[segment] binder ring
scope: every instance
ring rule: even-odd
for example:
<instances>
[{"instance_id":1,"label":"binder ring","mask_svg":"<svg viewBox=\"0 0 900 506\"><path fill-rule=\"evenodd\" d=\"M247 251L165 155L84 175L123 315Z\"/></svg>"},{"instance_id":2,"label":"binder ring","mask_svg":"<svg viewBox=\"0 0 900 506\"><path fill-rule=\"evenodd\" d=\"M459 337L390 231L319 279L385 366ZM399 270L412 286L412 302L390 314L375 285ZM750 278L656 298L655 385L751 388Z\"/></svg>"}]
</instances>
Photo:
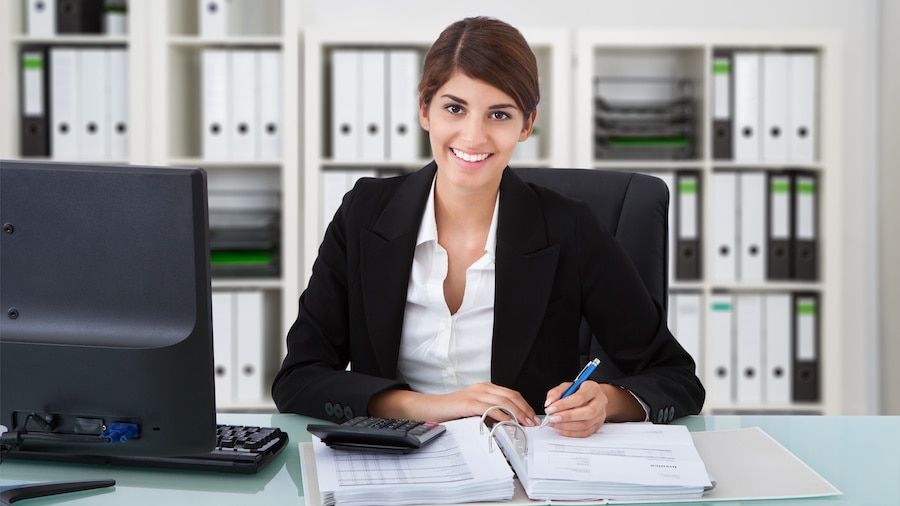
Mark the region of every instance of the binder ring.
<instances>
[{"instance_id":1,"label":"binder ring","mask_svg":"<svg viewBox=\"0 0 900 506\"><path fill-rule=\"evenodd\" d=\"M523 455L527 455L528 443L527 434L522 427L518 423L511 420L506 420L496 423L491 430L489 440L489 453L493 452L494 431L495 431L502 426L507 425L515 427L513 438L514 442L519 440L518 433L521 431L524 444Z\"/></svg>"},{"instance_id":2,"label":"binder ring","mask_svg":"<svg viewBox=\"0 0 900 506\"><path fill-rule=\"evenodd\" d=\"M509 409L504 406L496 405L485 410L481 417L480 435L483 435L483 431L485 426L485 420L490 412L496 409L498 409L502 411L512 418L516 425L519 425L517 418L513 412Z\"/></svg>"}]
</instances>

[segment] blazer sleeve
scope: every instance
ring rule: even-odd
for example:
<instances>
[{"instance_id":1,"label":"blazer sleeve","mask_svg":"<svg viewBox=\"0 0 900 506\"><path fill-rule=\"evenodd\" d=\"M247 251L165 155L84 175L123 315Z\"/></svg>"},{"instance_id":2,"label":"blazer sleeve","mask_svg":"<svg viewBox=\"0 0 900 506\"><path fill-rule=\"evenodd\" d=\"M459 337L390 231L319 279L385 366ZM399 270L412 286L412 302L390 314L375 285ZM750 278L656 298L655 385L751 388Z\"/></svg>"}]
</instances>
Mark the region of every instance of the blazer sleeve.
<instances>
[{"instance_id":1,"label":"blazer sleeve","mask_svg":"<svg viewBox=\"0 0 900 506\"><path fill-rule=\"evenodd\" d=\"M350 305L348 293L349 276L348 261L348 248L355 247L347 239L350 214L365 215L373 210L354 210L354 190L347 194L328 229L321 245L307 286L299 300L298 316L287 335L287 354L273 382L272 395L278 411L301 414L340 423L356 416L367 415L369 398L376 393L389 388L409 388L393 379L346 370L351 358L352 340L362 338L351 334L350 322L363 319L362 308ZM354 364L375 362L374 356L363 356L353 355Z\"/></svg>"},{"instance_id":2,"label":"blazer sleeve","mask_svg":"<svg viewBox=\"0 0 900 506\"><path fill-rule=\"evenodd\" d=\"M636 269L619 243L598 221L587 206L583 205L577 215L577 237L578 259L582 282L582 312L601 346L615 364L626 376L609 381L629 390L648 405L650 420L657 423L667 423L674 419L699 412L704 402L705 391L695 372L696 368L694 361L669 331L663 309L649 294Z\"/></svg>"}]
</instances>

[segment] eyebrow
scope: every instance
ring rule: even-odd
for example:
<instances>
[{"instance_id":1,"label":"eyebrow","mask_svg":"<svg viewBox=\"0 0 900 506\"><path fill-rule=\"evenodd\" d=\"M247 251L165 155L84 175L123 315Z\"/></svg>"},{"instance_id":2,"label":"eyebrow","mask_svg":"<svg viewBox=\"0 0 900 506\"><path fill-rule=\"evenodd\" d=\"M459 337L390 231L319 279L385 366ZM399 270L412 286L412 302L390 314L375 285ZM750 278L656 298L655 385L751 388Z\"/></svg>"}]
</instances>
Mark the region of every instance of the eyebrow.
<instances>
[{"instance_id":1,"label":"eyebrow","mask_svg":"<svg viewBox=\"0 0 900 506\"><path fill-rule=\"evenodd\" d=\"M503 109L509 108L518 109L517 105L511 104L505 104L501 103L489 107L490 110ZM459 97L455 96L451 94L445 94L441 96L444 98L448 98L454 101L458 102L463 105L468 105L467 101Z\"/></svg>"}]
</instances>

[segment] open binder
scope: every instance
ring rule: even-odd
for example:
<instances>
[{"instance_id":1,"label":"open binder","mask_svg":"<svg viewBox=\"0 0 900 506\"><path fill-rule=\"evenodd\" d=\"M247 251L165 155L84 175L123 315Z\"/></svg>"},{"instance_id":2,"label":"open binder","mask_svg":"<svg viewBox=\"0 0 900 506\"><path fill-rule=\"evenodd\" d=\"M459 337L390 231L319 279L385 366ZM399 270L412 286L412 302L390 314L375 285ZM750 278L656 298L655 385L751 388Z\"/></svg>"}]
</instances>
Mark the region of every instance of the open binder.
<instances>
[{"instance_id":1,"label":"open binder","mask_svg":"<svg viewBox=\"0 0 900 506\"><path fill-rule=\"evenodd\" d=\"M763 499L779 499L841 495L840 491L759 428L753 428L689 433L684 426L641 423L606 424L593 436L586 438L562 438L549 428L523 427L513 420L495 423L490 430L483 423L493 410L506 408L494 407L478 417L446 422L447 432L431 445L442 443L439 453L398 455L333 451L315 438L312 443L299 443L304 497L308 506L339 504L414 504L485 503L497 501L515 505L571 504L577 492L585 499L578 504L622 504L652 502L727 501ZM579 477L576 468L562 466L568 460L587 460L603 451L615 457L614 445L629 448L630 455L622 458L655 462L661 466L671 465L673 453L666 457L667 448L675 448L680 457L678 471L687 479L689 464L703 477L685 480L687 486L651 486L643 482L656 481L645 472L605 467ZM538 476L539 461L548 451L559 458L547 459L560 475L552 480ZM629 485L613 480L615 473L628 475L640 483ZM416 478L411 482L403 482L409 477L394 473L399 469ZM335 485L336 474L343 474L345 484ZM413 471L431 469L432 478ZM558 444L562 445L548 450L545 446Z\"/></svg>"}]
</instances>

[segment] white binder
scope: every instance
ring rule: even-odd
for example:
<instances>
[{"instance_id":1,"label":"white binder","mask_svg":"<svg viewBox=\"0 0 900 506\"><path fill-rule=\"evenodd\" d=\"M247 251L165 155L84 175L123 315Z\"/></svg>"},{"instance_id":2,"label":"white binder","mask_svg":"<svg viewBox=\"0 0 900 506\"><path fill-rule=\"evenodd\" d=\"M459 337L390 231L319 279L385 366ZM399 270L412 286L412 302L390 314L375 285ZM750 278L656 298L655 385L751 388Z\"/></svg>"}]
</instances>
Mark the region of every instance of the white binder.
<instances>
[{"instance_id":1,"label":"white binder","mask_svg":"<svg viewBox=\"0 0 900 506\"><path fill-rule=\"evenodd\" d=\"M106 53L107 59L108 104L107 137L107 158L111 160L123 161L128 159L129 149L129 105L128 82L128 62L126 49L121 48L109 48Z\"/></svg>"},{"instance_id":2,"label":"white binder","mask_svg":"<svg viewBox=\"0 0 900 506\"><path fill-rule=\"evenodd\" d=\"M27 35L34 37L47 37L56 35L56 0L25 0L26 7L27 27Z\"/></svg>"},{"instance_id":3,"label":"white binder","mask_svg":"<svg viewBox=\"0 0 900 506\"><path fill-rule=\"evenodd\" d=\"M109 118L107 96L108 92L105 49L97 48L83 48L78 50L79 70L79 87L80 147L80 157L89 160L105 160L107 156L107 122Z\"/></svg>"},{"instance_id":4,"label":"white binder","mask_svg":"<svg viewBox=\"0 0 900 506\"><path fill-rule=\"evenodd\" d=\"M786 53L768 52L762 55L762 128L761 132L762 146L762 162L783 162L787 159L788 133L788 57Z\"/></svg>"},{"instance_id":5,"label":"white binder","mask_svg":"<svg viewBox=\"0 0 900 506\"><path fill-rule=\"evenodd\" d=\"M756 404L762 402L762 377L761 373L762 333L762 296L758 294L737 294L735 298L734 310L735 324L735 344L736 356L735 365L736 399L737 403Z\"/></svg>"},{"instance_id":6,"label":"white binder","mask_svg":"<svg viewBox=\"0 0 900 506\"><path fill-rule=\"evenodd\" d=\"M282 152L282 132L281 111L282 107L281 54L278 50L261 50L258 54L258 82L257 87L259 111L259 119L257 133L258 158L264 160L279 160Z\"/></svg>"},{"instance_id":7,"label":"white binder","mask_svg":"<svg viewBox=\"0 0 900 506\"><path fill-rule=\"evenodd\" d=\"M199 36L207 38L223 38L229 35L229 20L231 8L231 0L197 0L198 4Z\"/></svg>"},{"instance_id":8,"label":"white binder","mask_svg":"<svg viewBox=\"0 0 900 506\"><path fill-rule=\"evenodd\" d=\"M361 78L360 71L360 58L359 51L347 49L337 49L332 52L331 58L332 68L331 91L331 151L333 159L339 161L349 161L358 160L361 155L361 140L359 131L360 117L360 88L357 84Z\"/></svg>"},{"instance_id":9,"label":"white binder","mask_svg":"<svg viewBox=\"0 0 900 506\"><path fill-rule=\"evenodd\" d=\"M215 396L217 405L222 406L232 403L234 399L235 378L234 373L234 317L236 313L234 305L234 296L233 292L214 291L211 296L212 308L214 367L214 376Z\"/></svg>"},{"instance_id":10,"label":"white binder","mask_svg":"<svg viewBox=\"0 0 900 506\"><path fill-rule=\"evenodd\" d=\"M717 282L732 282L736 280L737 266L737 212L738 198L737 187L738 175L734 172L714 172L712 176L713 190L713 213L712 211L714 249L712 262L713 280Z\"/></svg>"},{"instance_id":11,"label":"white binder","mask_svg":"<svg viewBox=\"0 0 900 506\"><path fill-rule=\"evenodd\" d=\"M361 88L360 99L361 119L362 123L360 128L362 141L361 152L361 159L368 161L383 161L387 159L387 148L386 123L387 119L386 102L386 77L387 63L385 50L361 50L361 75L357 82L357 86Z\"/></svg>"},{"instance_id":12,"label":"white binder","mask_svg":"<svg viewBox=\"0 0 900 506\"><path fill-rule=\"evenodd\" d=\"M50 144L53 158L60 160L70 160L79 158L80 150L80 135L81 127L78 104L80 100L79 85L79 61L78 50L73 48L53 47L50 51L50 111L51 139Z\"/></svg>"},{"instance_id":13,"label":"white binder","mask_svg":"<svg viewBox=\"0 0 900 506\"><path fill-rule=\"evenodd\" d=\"M817 117L818 91L817 80L818 68L818 56L814 53L796 53L789 56L789 95L788 131L789 135L788 150L788 161L796 163L814 163L816 159L816 151L818 135Z\"/></svg>"},{"instance_id":14,"label":"white binder","mask_svg":"<svg viewBox=\"0 0 900 506\"><path fill-rule=\"evenodd\" d=\"M231 50L229 67L230 81L229 117L230 131L230 157L239 160L253 160L257 157L258 101L258 94L256 89L258 77L257 54L256 50Z\"/></svg>"},{"instance_id":15,"label":"white binder","mask_svg":"<svg viewBox=\"0 0 900 506\"><path fill-rule=\"evenodd\" d=\"M329 169L321 172L321 220L320 241L324 236L325 232L335 213L339 207L342 199L347 190L348 170L336 169Z\"/></svg>"},{"instance_id":16,"label":"white binder","mask_svg":"<svg viewBox=\"0 0 900 506\"><path fill-rule=\"evenodd\" d=\"M422 140L422 129L418 121L418 94L417 87L420 70L420 57L417 51L409 49L396 49L388 51L388 70L389 76L388 89L389 97L388 104L389 110L388 125L388 157L392 160L408 161L418 159L420 155L420 148Z\"/></svg>"},{"instance_id":17,"label":"white binder","mask_svg":"<svg viewBox=\"0 0 900 506\"><path fill-rule=\"evenodd\" d=\"M234 338L236 343L235 366L236 385L235 390L235 398L237 402L252 403L261 402L264 394L264 353L266 341L266 321L265 300L261 291L240 291L235 293L235 333Z\"/></svg>"},{"instance_id":18,"label":"white binder","mask_svg":"<svg viewBox=\"0 0 900 506\"><path fill-rule=\"evenodd\" d=\"M671 294L669 311L670 317L670 329L678 342L693 357L698 371L703 370L701 350L701 297L700 293L680 292Z\"/></svg>"},{"instance_id":19,"label":"white binder","mask_svg":"<svg viewBox=\"0 0 900 506\"><path fill-rule=\"evenodd\" d=\"M763 301L763 318L764 322L763 335L763 380L764 402L772 404L788 404L791 400L792 358L791 353L792 339L792 316L791 295L781 293L765 294Z\"/></svg>"},{"instance_id":20,"label":"white binder","mask_svg":"<svg viewBox=\"0 0 900 506\"><path fill-rule=\"evenodd\" d=\"M733 159L737 162L758 162L760 158L760 115L760 77L761 57L759 52L734 52L734 127L733 136L734 148Z\"/></svg>"},{"instance_id":21,"label":"white binder","mask_svg":"<svg viewBox=\"0 0 900 506\"><path fill-rule=\"evenodd\" d=\"M202 74L202 152L204 158L212 160L220 160L228 158L230 150L229 119L228 109L229 101L229 51L222 49L204 49L201 54Z\"/></svg>"},{"instance_id":22,"label":"white binder","mask_svg":"<svg viewBox=\"0 0 900 506\"><path fill-rule=\"evenodd\" d=\"M714 293L709 298L707 318L706 348L704 374L704 383L707 394L706 400L710 403L730 403L734 400L733 389L734 384L733 343L733 297L729 294Z\"/></svg>"},{"instance_id":23,"label":"white binder","mask_svg":"<svg viewBox=\"0 0 900 506\"><path fill-rule=\"evenodd\" d=\"M739 176L739 227L738 280L754 282L764 281L766 277L766 180L766 174L762 172L742 172Z\"/></svg>"}]
</instances>

